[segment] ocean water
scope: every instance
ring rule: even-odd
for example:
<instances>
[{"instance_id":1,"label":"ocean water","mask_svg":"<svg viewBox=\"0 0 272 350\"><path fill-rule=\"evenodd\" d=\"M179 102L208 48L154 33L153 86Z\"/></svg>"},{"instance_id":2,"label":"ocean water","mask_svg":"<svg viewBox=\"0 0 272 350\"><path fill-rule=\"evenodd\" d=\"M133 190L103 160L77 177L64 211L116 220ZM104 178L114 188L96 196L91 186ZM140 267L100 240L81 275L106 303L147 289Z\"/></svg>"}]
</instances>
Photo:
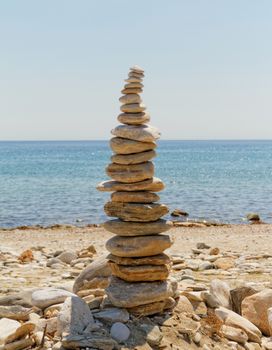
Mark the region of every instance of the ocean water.
<instances>
[{"instance_id":1,"label":"ocean water","mask_svg":"<svg viewBox=\"0 0 272 350\"><path fill-rule=\"evenodd\" d=\"M101 193L96 190L97 183L107 179L104 169L109 162L111 153L107 141L57 141L55 142L0 142L0 227L14 227L22 225L32 225L71 224L82 225L102 222L105 218L103 206L109 197L109 193ZM241 223L247 212L258 212L264 221L272 223L272 141L159 141L157 151L159 156L155 159L156 173L166 184L166 189L160 194L162 203L167 204L171 210L178 208L186 210L190 214L189 218L198 219L216 220L231 223Z\"/></svg>"}]
</instances>

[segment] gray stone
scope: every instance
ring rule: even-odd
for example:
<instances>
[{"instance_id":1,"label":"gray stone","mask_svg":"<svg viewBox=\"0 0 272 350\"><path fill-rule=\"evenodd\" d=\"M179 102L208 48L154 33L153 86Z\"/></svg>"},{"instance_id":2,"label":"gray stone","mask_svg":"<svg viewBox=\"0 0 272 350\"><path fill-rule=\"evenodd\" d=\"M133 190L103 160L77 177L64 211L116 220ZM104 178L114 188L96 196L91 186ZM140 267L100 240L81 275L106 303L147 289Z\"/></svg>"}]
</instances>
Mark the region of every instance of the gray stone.
<instances>
[{"instance_id":1,"label":"gray stone","mask_svg":"<svg viewBox=\"0 0 272 350\"><path fill-rule=\"evenodd\" d=\"M109 322L122 322L124 323L128 321L129 319L129 314L126 309L114 308L107 308L109 309L104 309L104 310L94 314L94 317L100 320L108 321Z\"/></svg>"},{"instance_id":2,"label":"gray stone","mask_svg":"<svg viewBox=\"0 0 272 350\"><path fill-rule=\"evenodd\" d=\"M218 300L219 305L228 308L230 308L230 289L229 285L225 282L218 279L214 279L216 280L212 280L210 284L210 292L213 297Z\"/></svg>"},{"instance_id":3,"label":"gray stone","mask_svg":"<svg viewBox=\"0 0 272 350\"><path fill-rule=\"evenodd\" d=\"M113 324L110 330L110 333L113 339L115 339L118 343L122 343L128 340L128 339L130 335L130 331L128 327L122 323L121 322L117 322Z\"/></svg>"},{"instance_id":4,"label":"gray stone","mask_svg":"<svg viewBox=\"0 0 272 350\"><path fill-rule=\"evenodd\" d=\"M74 260L77 259L77 254L73 252L69 251L65 251L63 252L59 255L56 257L64 263L69 264Z\"/></svg>"},{"instance_id":5,"label":"gray stone","mask_svg":"<svg viewBox=\"0 0 272 350\"><path fill-rule=\"evenodd\" d=\"M3 318L7 318L15 320L24 321L28 320L29 318L29 314L31 310L30 308L25 308L19 305L14 305L10 306L0 306L0 319Z\"/></svg>"},{"instance_id":6,"label":"gray stone","mask_svg":"<svg viewBox=\"0 0 272 350\"><path fill-rule=\"evenodd\" d=\"M74 296L74 294L65 290L61 289L49 288L43 288L45 289L40 289L32 293L32 305L42 309L44 309L51 305L56 304L63 302L66 298L70 296Z\"/></svg>"}]
</instances>

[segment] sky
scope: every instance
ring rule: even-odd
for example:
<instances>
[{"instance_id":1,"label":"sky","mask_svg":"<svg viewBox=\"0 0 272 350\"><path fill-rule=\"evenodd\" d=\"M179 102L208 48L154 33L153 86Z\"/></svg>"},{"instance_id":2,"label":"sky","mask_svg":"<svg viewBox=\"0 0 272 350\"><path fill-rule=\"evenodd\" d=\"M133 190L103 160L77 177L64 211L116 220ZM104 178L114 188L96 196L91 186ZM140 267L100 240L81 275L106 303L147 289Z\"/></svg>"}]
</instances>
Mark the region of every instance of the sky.
<instances>
[{"instance_id":1,"label":"sky","mask_svg":"<svg viewBox=\"0 0 272 350\"><path fill-rule=\"evenodd\" d=\"M272 139L272 1L268 0L85 0L10 0L0 2L0 140L78 140L109 139L111 129L118 124L117 117L119 113L121 90L130 67L136 63L145 69L143 100L151 116L151 124L159 127L163 139Z\"/></svg>"}]
</instances>

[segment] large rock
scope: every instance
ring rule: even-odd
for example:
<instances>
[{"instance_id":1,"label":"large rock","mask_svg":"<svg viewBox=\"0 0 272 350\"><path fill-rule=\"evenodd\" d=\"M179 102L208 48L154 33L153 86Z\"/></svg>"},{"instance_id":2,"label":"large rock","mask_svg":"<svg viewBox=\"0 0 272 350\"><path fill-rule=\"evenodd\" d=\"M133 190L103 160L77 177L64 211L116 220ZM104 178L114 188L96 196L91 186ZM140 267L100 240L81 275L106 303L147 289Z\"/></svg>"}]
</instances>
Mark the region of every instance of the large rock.
<instances>
[{"instance_id":1,"label":"large rock","mask_svg":"<svg viewBox=\"0 0 272 350\"><path fill-rule=\"evenodd\" d=\"M160 197L155 193L144 191L129 192L123 191L118 191L111 194L111 198L112 202L133 203L150 203L155 202L160 200Z\"/></svg>"},{"instance_id":2,"label":"large rock","mask_svg":"<svg viewBox=\"0 0 272 350\"><path fill-rule=\"evenodd\" d=\"M217 300L219 305L228 308L230 308L230 289L229 285L225 282L218 279L215 279L211 281L210 286L210 292L213 297Z\"/></svg>"},{"instance_id":3,"label":"large rock","mask_svg":"<svg viewBox=\"0 0 272 350\"><path fill-rule=\"evenodd\" d=\"M32 305L37 307L41 309L44 309L51 305L58 304L62 302L64 302L67 297L74 296L74 294L65 290L61 289L51 288L44 288L33 292L32 297Z\"/></svg>"},{"instance_id":4,"label":"large rock","mask_svg":"<svg viewBox=\"0 0 272 350\"><path fill-rule=\"evenodd\" d=\"M143 112L146 108L144 104L135 103L133 104L127 104L121 105L120 110L125 113L136 113Z\"/></svg>"},{"instance_id":5,"label":"large rock","mask_svg":"<svg viewBox=\"0 0 272 350\"><path fill-rule=\"evenodd\" d=\"M158 255L139 258L118 257L118 256L111 254L110 254L106 257L111 261L116 263L117 264L126 266L126 265L130 266L149 265L159 265L170 264L171 260L169 256L163 253Z\"/></svg>"},{"instance_id":6,"label":"large rock","mask_svg":"<svg viewBox=\"0 0 272 350\"><path fill-rule=\"evenodd\" d=\"M224 325L221 328L221 332L224 337L232 341L238 342L239 343L244 344L247 342L248 338L248 337L245 331L241 329Z\"/></svg>"},{"instance_id":7,"label":"large rock","mask_svg":"<svg viewBox=\"0 0 272 350\"><path fill-rule=\"evenodd\" d=\"M124 154L116 154L111 157L111 161L114 163L127 165L143 163L144 162L146 162L156 157L156 152L153 150L149 151L141 152L140 153L128 154L122 155Z\"/></svg>"},{"instance_id":8,"label":"large rock","mask_svg":"<svg viewBox=\"0 0 272 350\"><path fill-rule=\"evenodd\" d=\"M150 179L153 177L154 173L154 167L153 163L148 161L143 163L137 164L127 165L111 163L106 168L106 172L108 176L117 181L125 183L133 183L145 180L146 179Z\"/></svg>"},{"instance_id":9,"label":"large rock","mask_svg":"<svg viewBox=\"0 0 272 350\"><path fill-rule=\"evenodd\" d=\"M162 181L159 179L155 177L151 179L144 180L136 183L127 183L129 184L119 182L112 180L104 181L99 184L98 183L97 189L100 191L104 192L123 191L145 191L158 192L164 189L164 185Z\"/></svg>"},{"instance_id":10,"label":"large rock","mask_svg":"<svg viewBox=\"0 0 272 350\"><path fill-rule=\"evenodd\" d=\"M126 154L137 153L145 151L152 150L156 148L156 144L153 142L142 142L123 138L117 137L115 137L110 140L110 146L113 151L118 154Z\"/></svg>"},{"instance_id":11,"label":"large rock","mask_svg":"<svg viewBox=\"0 0 272 350\"><path fill-rule=\"evenodd\" d=\"M106 258L107 255L104 255L98 258L85 268L76 279L74 284L73 287L73 292L76 293L81 290L84 289L89 289L91 284L92 284L92 281L98 278L107 279L111 274L111 270L109 266L108 265L108 261ZM94 287L93 284L92 287Z\"/></svg>"},{"instance_id":12,"label":"large rock","mask_svg":"<svg viewBox=\"0 0 272 350\"><path fill-rule=\"evenodd\" d=\"M258 292L253 288L248 286L243 286L231 290L230 292L231 300L231 309L235 312L241 315L241 306L242 302L245 298L254 294Z\"/></svg>"},{"instance_id":13,"label":"large rock","mask_svg":"<svg viewBox=\"0 0 272 350\"><path fill-rule=\"evenodd\" d=\"M131 203L111 202L107 202L104 207L105 213L109 216L114 217L118 217L124 221L135 222L153 222L159 219L168 213L168 209L166 205L158 203L145 204L141 203Z\"/></svg>"},{"instance_id":14,"label":"large rock","mask_svg":"<svg viewBox=\"0 0 272 350\"><path fill-rule=\"evenodd\" d=\"M153 236L126 237L117 236L112 238L106 242L106 249L114 255L122 257L143 257L156 255L161 253L172 245L172 242L169 236L165 235L155 235Z\"/></svg>"},{"instance_id":15,"label":"large rock","mask_svg":"<svg viewBox=\"0 0 272 350\"><path fill-rule=\"evenodd\" d=\"M119 101L123 104L129 104L140 103L142 102L141 97L137 94L126 94L128 95L121 96L119 99Z\"/></svg>"},{"instance_id":16,"label":"large rock","mask_svg":"<svg viewBox=\"0 0 272 350\"><path fill-rule=\"evenodd\" d=\"M270 335L270 329L267 314L268 309L272 306L272 289L266 289L245 298L242 302L241 308L242 312L242 316L249 320L261 330L264 335Z\"/></svg>"},{"instance_id":17,"label":"large rock","mask_svg":"<svg viewBox=\"0 0 272 350\"><path fill-rule=\"evenodd\" d=\"M160 134L158 130L158 129L149 125L142 125L138 126L128 125L120 125L113 129L111 133L114 135L114 136L143 142L153 142L160 138Z\"/></svg>"},{"instance_id":18,"label":"large rock","mask_svg":"<svg viewBox=\"0 0 272 350\"><path fill-rule=\"evenodd\" d=\"M94 321L92 314L87 303L78 296L74 296L66 299L58 315L58 323L57 330L59 335L62 335L64 333L72 335L82 334L86 327L95 322Z\"/></svg>"},{"instance_id":19,"label":"large rock","mask_svg":"<svg viewBox=\"0 0 272 350\"><path fill-rule=\"evenodd\" d=\"M146 123L150 121L150 117L148 113L142 112L140 113L131 113L133 114L125 113L121 113L118 117L118 121L125 124L132 125L140 125Z\"/></svg>"},{"instance_id":20,"label":"large rock","mask_svg":"<svg viewBox=\"0 0 272 350\"><path fill-rule=\"evenodd\" d=\"M215 309L215 313L217 317L218 317L222 320L225 325L244 330L247 335L249 340L254 342L261 343L262 332L261 334L261 332L255 325L245 318L228 309L223 307L218 307L220 308Z\"/></svg>"},{"instance_id":21,"label":"large rock","mask_svg":"<svg viewBox=\"0 0 272 350\"><path fill-rule=\"evenodd\" d=\"M155 282L149 282L129 283L122 280L116 277L112 277L109 285L106 290L107 294L113 305L119 307L130 308L159 301L163 301L169 297L171 297L175 294L177 287L177 283L169 280L165 281Z\"/></svg>"},{"instance_id":22,"label":"large rock","mask_svg":"<svg viewBox=\"0 0 272 350\"><path fill-rule=\"evenodd\" d=\"M121 236L138 236L153 235L165 232L172 228L172 222L161 219L156 221L150 222L127 222L116 219L114 220L107 221L103 224L104 228L108 231Z\"/></svg>"},{"instance_id":23,"label":"large rock","mask_svg":"<svg viewBox=\"0 0 272 350\"><path fill-rule=\"evenodd\" d=\"M166 280L170 272L170 265L149 265L129 266L119 265L113 262L109 262L113 275L122 279L129 282L150 281L155 281Z\"/></svg>"}]
</instances>

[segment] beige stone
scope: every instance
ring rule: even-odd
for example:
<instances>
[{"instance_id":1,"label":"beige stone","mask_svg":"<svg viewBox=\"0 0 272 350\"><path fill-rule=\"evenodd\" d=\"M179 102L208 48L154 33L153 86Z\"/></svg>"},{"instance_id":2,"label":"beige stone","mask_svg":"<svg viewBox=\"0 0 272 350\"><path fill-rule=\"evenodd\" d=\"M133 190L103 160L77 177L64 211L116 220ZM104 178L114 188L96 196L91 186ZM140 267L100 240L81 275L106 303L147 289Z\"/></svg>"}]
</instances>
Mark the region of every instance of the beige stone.
<instances>
[{"instance_id":1,"label":"beige stone","mask_svg":"<svg viewBox=\"0 0 272 350\"><path fill-rule=\"evenodd\" d=\"M111 269L113 275L122 279L123 280L130 282L149 281L153 281L166 280L170 272L170 265L147 265L129 266L119 265L113 262L109 262Z\"/></svg>"},{"instance_id":2,"label":"beige stone","mask_svg":"<svg viewBox=\"0 0 272 350\"><path fill-rule=\"evenodd\" d=\"M117 118L119 122L130 125L140 125L146 123L150 121L150 116L148 113L144 112L139 112L141 113L123 113L119 114L118 118Z\"/></svg>"},{"instance_id":3,"label":"beige stone","mask_svg":"<svg viewBox=\"0 0 272 350\"><path fill-rule=\"evenodd\" d=\"M130 71L138 73L142 74L140 73L144 74L144 70L139 66L137 65L135 65L131 67L130 70Z\"/></svg>"},{"instance_id":4,"label":"beige stone","mask_svg":"<svg viewBox=\"0 0 272 350\"><path fill-rule=\"evenodd\" d=\"M166 304L165 300L161 301L160 301L143 305L140 305L132 308L128 308L128 312L133 315L139 317L154 315L154 314L161 313L165 308L165 304Z\"/></svg>"},{"instance_id":5,"label":"beige stone","mask_svg":"<svg viewBox=\"0 0 272 350\"><path fill-rule=\"evenodd\" d=\"M155 193L144 191L126 192L128 191L118 191L111 194L111 200L114 202L142 203L149 203L156 202L160 200L160 197Z\"/></svg>"},{"instance_id":6,"label":"beige stone","mask_svg":"<svg viewBox=\"0 0 272 350\"><path fill-rule=\"evenodd\" d=\"M153 235L165 232L172 228L172 222L161 219L151 222L127 222L117 219L113 219L115 220L110 220L106 221L103 225L106 230L112 233L116 234L120 236L138 236Z\"/></svg>"},{"instance_id":7,"label":"beige stone","mask_svg":"<svg viewBox=\"0 0 272 350\"><path fill-rule=\"evenodd\" d=\"M126 165L137 164L141 163L146 162L156 157L156 152L153 150L149 150L151 151L147 151L138 153L124 155L122 154L116 154L111 157L111 159L113 163Z\"/></svg>"},{"instance_id":8,"label":"beige stone","mask_svg":"<svg viewBox=\"0 0 272 350\"><path fill-rule=\"evenodd\" d=\"M158 203L147 204L139 203L133 203L111 202L107 202L104 207L105 212L108 216L113 217L117 217L125 221L140 222L148 222L157 220L168 213L168 209L166 205Z\"/></svg>"},{"instance_id":9,"label":"beige stone","mask_svg":"<svg viewBox=\"0 0 272 350\"><path fill-rule=\"evenodd\" d=\"M121 257L143 257L152 256L160 254L167 249L172 245L172 241L168 235L155 235L153 236L126 237L117 236L113 237L106 242L106 249L114 255Z\"/></svg>"},{"instance_id":10,"label":"beige stone","mask_svg":"<svg viewBox=\"0 0 272 350\"><path fill-rule=\"evenodd\" d=\"M137 104L142 102L141 97L137 94L126 94L128 95L121 96L119 99L119 101L123 104L132 104L136 103Z\"/></svg>"},{"instance_id":11,"label":"beige stone","mask_svg":"<svg viewBox=\"0 0 272 350\"><path fill-rule=\"evenodd\" d=\"M272 289L267 288L257 293L247 297L243 300L241 306L242 316L249 320L251 322L257 327L261 330L264 335L270 335L270 329L267 314L268 309L272 306Z\"/></svg>"},{"instance_id":12,"label":"beige stone","mask_svg":"<svg viewBox=\"0 0 272 350\"><path fill-rule=\"evenodd\" d=\"M127 139L119 137L115 137L110 140L110 146L113 151L118 154L125 154L138 153L140 152L152 150L156 148L156 144L153 142L142 142L129 139Z\"/></svg>"},{"instance_id":13,"label":"beige stone","mask_svg":"<svg viewBox=\"0 0 272 350\"><path fill-rule=\"evenodd\" d=\"M179 298L178 302L175 309L178 314L185 313L192 314L194 313L194 309L191 303L187 297L183 295L182 294Z\"/></svg>"},{"instance_id":14,"label":"beige stone","mask_svg":"<svg viewBox=\"0 0 272 350\"><path fill-rule=\"evenodd\" d=\"M107 175L117 181L125 183L133 183L141 181L152 178L154 174L154 166L152 162L148 161L143 163L126 165L122 164L111 163L106 167L106 171Z\"/></svg>"},{"instance_id":15,"label":"beige stone","mask_svg":"<svg viewBox=\"0 0 272 350\"><path fill-rule=\"evenodd\" d=\"M137 103L132 103L134 104L125 104L120 107L120 109L122 112L129 113L137 113L142 112L146 109L145 105Z\"/></svg>"},{"instance_id":16,"label":"beige stone","mask_svg":"<svg viewBox=\"0 0 272 350\"><path fill-rule=\"evenodd\" d=\"M159 265L170 264L171 260L169 256L163 253L158 255L152 256L146 256L148 257L135 258L121 257L111 254L110 254L106 257L111 261L117 263L117 264L126 266L127 265L131 266L146 265Z\"/></svg>"},{"instance_id":17,"label":"beige stone","mask_svg":"<svg viewBox=\"0 0 272 350\"><path fill-rule=\"evenodd\" d=\"M245 331L241 329L225 325L222 325L221 330L222 335L226 338L233 341L243 344L247 343L248 337Z\"/></svg>"},{"instance_id":18,"label":"beige stone","mask_svg":"<svg viewBox=\"0 0 272 350\"><path fill-rule=\"evenodd\" d=\"M130 77L126 79L125 78L125 82L132 83L136 82L136 83L144 81L142 80L144 79L137 77Z\"/></svg>"},{"instance_id":19,"label":"beige stone","mask_svg":"<svg viewBox=\"0 0 272 350\"><path fill-rule=\"evenodd\" d=\"M231 290L230 292L231 302L231 309L235 312L241 315L241 304L242 302L245 298L254 294L258 292L253 288L249 286L242 286Z\"/></svg>"},{"instance_id":20,"label":"beige stone","mask_svg":"<svg viewBox=\"0 0 272 350\"><path fill-rule=\"evenodd\" d=\"M142 88L145 86L141 83L127 83L129 84L125 84L124 87L125 89L136 88Z\"/></svg>"},{"instance_id":21,"label":"beige stone","mask_svg":"<svg viewBox=\"0 0 272 350\"><path fill-rule=\"evenodd\" d=\"M134 71L130 71L128 74L129 77L133 77L144 78L145 74L144 76L144 73L142 73Z\"/></svg>"},{"instance_id":22,"label":"beige stone","mask_svg":"<svg viewBox=\"0 0 272 350\"><path fill-rule=\"evenodd\" d=\"M116 277L112 276L111 280L106 292L113 305L119 307L130 308L160 301L163 301L169 297L171 297L175 294L177 287L177 283L171 280L151 282L147 282L129 283L120 279Z\"/></svg>"},{"instance_id":23,"label":"beige stone","mask_svg":"<svg viewBox=\"0 0 272 350\"><path fill-rule=\"evenodd\" d=\"M215 267L219 269L227 270L234 267L235 265L235 259L230 257L220 257L222 258L218 258L214 263Z\"/></svg>"},{"instance_id":24,"label":"beige stone","mask_svg":"<svg viewBox=\"0 0 272 350\"><path fill-rule=\"evenodd\" d=\"M141 88L125 88L121 90L121 93L124 94L137 94L143 92L143 89Z\"/></svg>"},{"instance_id":25,"label":"beige stone","mask_svg":"<svg viewBox=\"0 0 272 350\"><path fill-rule=\"evenodd\" d=\"M158 139L160 138L160 133L157 128L154 127L149 125L119 125L116 127L111 132L114 136L137 141L146 142L154 142Z\"/></svg>"},{"instance_id":26,"label":"beige stone","mask_svg":"<svg viewBox=\"0 0 272 350\"><path fill-rule=\"evenodd\" d=\"M153 179L148 179L140 182L127 184L119 182L113 180L101 182L97 187L98 190L103 192L124 191L129 191L127 192L134 191L147 191L158 192L164 189L164 185L162 181L158 178L153 177Z\"/></svg>"}]
</instances>

